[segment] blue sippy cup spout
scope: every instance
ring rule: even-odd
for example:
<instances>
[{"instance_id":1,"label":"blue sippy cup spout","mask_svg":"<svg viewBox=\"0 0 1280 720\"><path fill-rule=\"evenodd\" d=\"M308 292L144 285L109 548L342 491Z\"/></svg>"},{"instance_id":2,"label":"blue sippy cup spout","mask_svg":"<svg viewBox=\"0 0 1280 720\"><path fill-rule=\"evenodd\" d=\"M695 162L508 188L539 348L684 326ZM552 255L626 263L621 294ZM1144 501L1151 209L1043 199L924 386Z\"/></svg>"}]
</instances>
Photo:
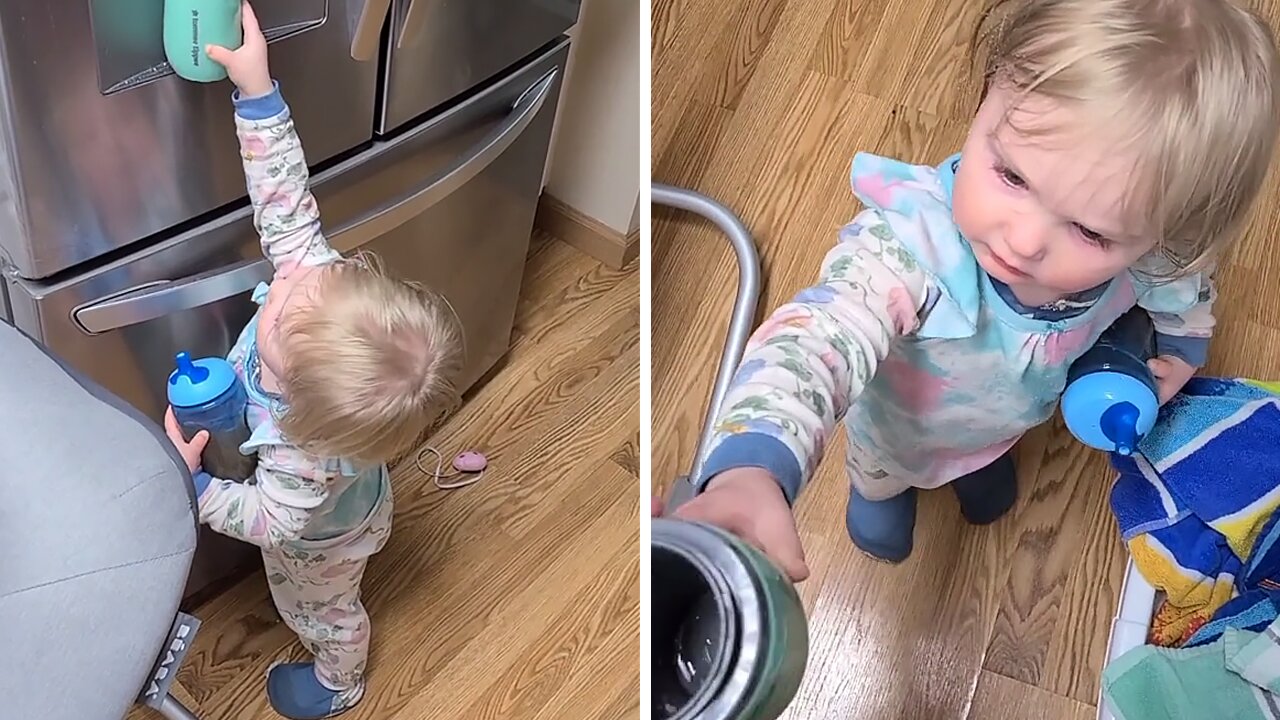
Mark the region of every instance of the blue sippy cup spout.
<instances>
[{"instance_id":1,"label":"blue sippy cup spout","mask_svg":"<svg viewBox=\"0 0 1280 720\"><path fill-rule=\"evenodd\" d=\"M175 368L170 374L168 380L168 400L173 407L194 408L218 402L229 391L237 387L239 383L232 365L220 357L208 357L193 359L188 351L181 351L175 355Z\"/></svg>"},{"instance_id":2,"label":"blue sippy cup spout","mask_svg":"<svg viewBox=\"0 0 1280 720\"><path fill-rule=\"evenodd\" d=\"M1102 414L1100 421L1101 429L1104 435L1114 443L1115 452L1126 457L1132 455L1140 439L1138 424L1141 414L1140 410L1132 403L1125 401L1120 401L1107 408Z\"/></svg>"},{"instance_id":3,"label":"blue sippy cup spout","mask_svg":"<svg viewBox=\"0 0 1280 720\"><path fill-rule=\"evenodd\" d=\"M208 378L209 370L203 367L198 366L193 363L188 352L177 352L176 359L177 368L174 380L178 377L186 377L193 385L202 382Z\"/></svg>"}]
</instances>

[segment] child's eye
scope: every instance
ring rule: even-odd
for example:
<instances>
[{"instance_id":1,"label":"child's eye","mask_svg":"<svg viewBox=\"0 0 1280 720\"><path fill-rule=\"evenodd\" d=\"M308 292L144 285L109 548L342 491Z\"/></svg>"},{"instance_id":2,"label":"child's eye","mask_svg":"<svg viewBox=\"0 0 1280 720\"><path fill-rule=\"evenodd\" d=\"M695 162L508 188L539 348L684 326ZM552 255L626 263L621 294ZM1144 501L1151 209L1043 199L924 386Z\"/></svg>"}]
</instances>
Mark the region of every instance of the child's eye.
<instances>
[{"instance_id":1,"label":"child's eye","mask_svg":"<svg viewBox=\"0 0 1280 720\"><path fill-rule=\"evenodd\" d=\"M1009 186L1016 189L1025 189L1027 186L1026 182L1020 175L1008 168L997 164L994 169L1004 183Z\"/></svg>"},{"instance_id":2,"label":"child's eye","mask_svg":"<svg viewBox=\"0 0 1280 720\"><path fill-rule=\"evenodd\" d=\"M1103 235L1092 230L1078 223L1072 223L1075 230L1089 243L1099 247L1104 248L1109 244L1108 238Z\"/></svg>"}]
</instances>

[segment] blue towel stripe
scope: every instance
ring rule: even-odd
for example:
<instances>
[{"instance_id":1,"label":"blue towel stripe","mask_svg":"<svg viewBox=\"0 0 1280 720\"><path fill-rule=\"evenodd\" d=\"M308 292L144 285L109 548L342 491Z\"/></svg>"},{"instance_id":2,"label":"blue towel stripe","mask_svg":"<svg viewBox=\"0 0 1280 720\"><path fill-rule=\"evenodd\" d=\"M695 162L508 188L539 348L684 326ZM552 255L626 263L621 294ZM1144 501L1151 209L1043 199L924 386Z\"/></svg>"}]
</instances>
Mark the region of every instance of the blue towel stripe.
<instances>
[{"instance_id":1,"label":"blue towel stripe","mask_svg":"<svg viewBox=\"0 0 1280 720\"><path fill-rule=\"evenodd\" d=\"M1198 478L1197 482L1180 482L1178 494L1205 519L1218 519L1235 513L1275 489L1278 477L1263 470L1274 463L1275 445L1277 441L1276 429L1280 427L1280 409L1273 400L1265 404L1255 405L1251 414L1240 418L1236 424L1221 429L1212 440L1215 452L1194 452L1161 474L1166 475L1176 468L1178 475L1187 478ZM1229 476L1229 483L1216 482ZM1230 491L1224 493L1224 484L1229 484ZM1240 468L1243 472L1231 472L1231 468Z\"/></svg>"},{"instance_id":2,"label":"blue towel stripe","mask_svg":"<svg viewBox=\"0 0 1280 720\"><path fill-rule=\"evenodd\" d=\"M1192 571L1199 576L1194 579L1198 583L1205 579L1214 580L1226 574L1233 578L1242 572L1242 563L1232 554L1225 537L1197 522L1183 522L1152 531L1149 535L1173 560L1178 567ZM1193 579L1190 574L1184 573L1188 580Z\"/></svg>"}]
</instances>

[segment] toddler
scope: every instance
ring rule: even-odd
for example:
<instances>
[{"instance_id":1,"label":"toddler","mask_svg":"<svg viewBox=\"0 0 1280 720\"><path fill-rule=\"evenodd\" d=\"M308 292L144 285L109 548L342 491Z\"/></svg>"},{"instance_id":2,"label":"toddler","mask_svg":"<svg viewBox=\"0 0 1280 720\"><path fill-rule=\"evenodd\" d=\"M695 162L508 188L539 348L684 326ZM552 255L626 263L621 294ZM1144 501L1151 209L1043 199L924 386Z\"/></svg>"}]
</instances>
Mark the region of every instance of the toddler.
<instances>
[{"instance_id":1,"label":"toddler","mask_svg":"<svg viewBox=\"0 0 1280 720\"><path fill-rule=\"evenodd\" d=\"M1011 509L1017 493L1011 449L1024 432L1052 417L1069 367L1113 321L1136 304L1150 314L1157 331L1158 357L1150 361L1164 403L1203 365L1214 326L1212 267L1241 231L1272 156L1278 117L1277 52L1271 29L1254 15L1223 0L1004 0L987 11L973 45L984 54L984 94L962 151L934 168L859 153L852 161L851 185L865 209L843 228L824 261L819 282L779 308L757 329L725 399L695 497L676 514L720 525L763 547L795 581L808 575L790 508L815 470L836 423L843 419L848 433L847 471L852 482L845 522L854 545L878 560L901 563L912 552L917 490L950 484L969 523L990 524Z\"/></svg>"},{"instance_id":2,"label":"toddler","mask_svg":"<svg viewBox=\"0 0 1280 720\"><path fill-rule=\"evenodd\" d=\"M263 250L275 267L274 279L253 295L260 308L227 356L248 392L247 419L252 432L241 452L258 456L255 477L243 484L211 477L198 469L206 434L185 443L170 410L166 430L192 470L201 520L217 531L261 547L269 586L278 612L313 656L313 662L275 665L268 674L267 691L273 709L294 720L331 717L355 705L362 696L371 625L359 595L367 560L387 542L392 519L392 496L385 462L406 451L455 399L451 379L457 368L460 331L449 305L439 296L386 276L364 259L345 260L330 248L322 234L315 200L308 188L308 168L287 107L268 70L266 42L248 5L243 11L244 41L240 49L209 48L210 57L225 66L237 89L232 98L248 189Z\"/></svg>"}]
</instances>

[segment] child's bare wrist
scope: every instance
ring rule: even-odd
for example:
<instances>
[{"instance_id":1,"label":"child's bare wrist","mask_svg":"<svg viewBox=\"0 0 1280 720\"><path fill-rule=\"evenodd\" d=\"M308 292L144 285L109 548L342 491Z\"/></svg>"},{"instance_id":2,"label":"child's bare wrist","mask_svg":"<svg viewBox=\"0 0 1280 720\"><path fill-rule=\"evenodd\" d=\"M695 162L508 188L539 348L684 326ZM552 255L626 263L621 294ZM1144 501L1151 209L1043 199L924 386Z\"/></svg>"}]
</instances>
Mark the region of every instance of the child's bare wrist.
<instances>
[{"instance_id":1,"label":"child's bare wrist","mask_svg":"<svg viewBox=\"0 0 1280 720\"><path fill-rule=\"evenodd\" d=\"M238 87L240 92L240 96L245 99L253 99L263 97L270 94L274 91L275 87L269 73L262 73L250 78L245 78L243 83L238 83Z\"/></svg>"},{"instance_id":2,"label":"child's bare wrist","mask_svg":"<svg viewBox=\"0 0 1280 720\"><path fill-rule=\"evenodd\" d=\"M712 477L704 487L704 492L722 488L733 488L756 495L776 496L780 500L785 503L786 499L780 484L767 470L759 467L739 467L726 470Z\"/></svg>"}]
</instances>

